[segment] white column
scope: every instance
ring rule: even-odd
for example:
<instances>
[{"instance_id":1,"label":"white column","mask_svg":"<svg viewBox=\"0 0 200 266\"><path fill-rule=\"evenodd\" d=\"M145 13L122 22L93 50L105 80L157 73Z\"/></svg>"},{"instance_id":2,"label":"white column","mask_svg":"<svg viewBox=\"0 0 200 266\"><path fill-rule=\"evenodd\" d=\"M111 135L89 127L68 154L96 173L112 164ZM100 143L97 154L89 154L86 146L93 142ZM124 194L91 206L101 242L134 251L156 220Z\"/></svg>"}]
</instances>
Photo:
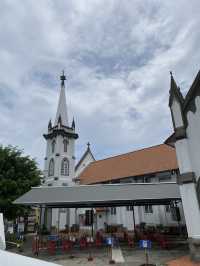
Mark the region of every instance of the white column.
<instances>
[{"instance_id":1,"label":"white column","mask_svg":"<svg viewBox=\"0 0 200 266\"><path fill-rule=\"evenodd\" d=\"M200 217L199 204L197 198L196 192L196 188L194 183L189 183L187 184L181 185L180 188L181 195L183 206L186 223L187 226L188 236L192 238L199 238L200 240Z\"/></svg>"},{"instance_id":2,"label":"white column","mask_svg":"<svg viewBox=\"0 0 200 266\"><path fill-rule=\"evenodd\" d=\"M186 183L180 185L180 193L181 195L184 212L187 227L188 235L191 238L199 238L200 240L200 214L199 205L197 197L196 187L195 183ZM180 174L191 172L192 172L192 168L188 150L188 146L187 139L181 139L183 140L178 140L175 145L176 147L177 158L179 166Z\"/></svg>"}]
</instances>

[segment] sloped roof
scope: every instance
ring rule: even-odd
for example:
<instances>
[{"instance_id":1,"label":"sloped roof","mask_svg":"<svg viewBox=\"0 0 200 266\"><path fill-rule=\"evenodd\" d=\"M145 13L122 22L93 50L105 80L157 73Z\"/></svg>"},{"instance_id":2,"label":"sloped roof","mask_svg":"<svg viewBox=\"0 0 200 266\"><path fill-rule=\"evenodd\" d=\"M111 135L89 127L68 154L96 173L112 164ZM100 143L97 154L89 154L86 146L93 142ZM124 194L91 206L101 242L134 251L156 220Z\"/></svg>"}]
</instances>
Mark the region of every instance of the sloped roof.
<instances>
[{"instance_id":1,"label":"sloped roof","mask_svg":"<svg viewBox=\"0 0 200 266\"><path fill-rule=\"evenodd\" d=\"M200 71L199 71L196 76L189 90L188 89L188 93L186 95L183 108L185 109L183 110L187 109L187 107L189 103L191 100L192 99L193 99L197 92L198 91L199 93L200 83Z\"/></svg>"},{"instance_id":2,"label":"sloped roof","mask_svg":"<svg viewBox=\"0 0 200 266\"><path fill-rule=\"evenodd\" d=\"M169 204L171 200L180 200L179 184L172 182L166 183L146 183L112 184L106 184L71 186L63 186L53 187L44 186L32 188L32 189L14 201L14 204L20 204L31 206L40 206L45 205L49 207L68 208L100 207L109 206L129 206L133 204L136 206L148 204Z\"/></svg>"},{"instance_id":3,"label":"sloped roof","mask_svg":"<svg viewBox=\"0 0 200 266\"><path fill-rule=\"evenodd\" d=\"M184 99L179 87L177 85L171 72L170 71L171 77L170 92L169 102L169 106L171 106L173 101L173 97L175 96L179 101L181 105L181 107L184 103Z\"/></svg>"},{"instance_id":4,"label":"sloped roof","mask_svg":"<svg viewBox=\"0 0 200 266\"><path fill-rule=\"evenodd\" d=\"M164 142L164 143L173 147L175 147L176 137L175 138L175 133L172 133Z\"/></svg>"},{"instance_id":5,"label":"sloped roof","mask_svg":"<svg viewBox=\"0 0 200 266\"><path fill-rule=\"evenodd\" d=\"M140 176L170 170L178 169L178 165L176 157L176 153L174 148L166 144L161 144L159 145L131 152L124 154L93 162L86 167L86 168L79 176L81 184L92 184L109 181L110 180L115 180L128 177Z\"/></svg>"}]
</instances>

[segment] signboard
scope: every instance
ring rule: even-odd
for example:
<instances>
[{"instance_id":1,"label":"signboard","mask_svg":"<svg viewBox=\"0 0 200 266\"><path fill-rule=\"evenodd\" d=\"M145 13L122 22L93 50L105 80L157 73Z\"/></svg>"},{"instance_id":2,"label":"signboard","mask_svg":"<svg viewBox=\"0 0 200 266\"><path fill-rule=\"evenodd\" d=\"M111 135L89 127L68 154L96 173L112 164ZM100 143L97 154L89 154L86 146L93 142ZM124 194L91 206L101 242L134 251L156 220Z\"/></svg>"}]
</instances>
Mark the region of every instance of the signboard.
<instances>
[{"instance_id":1,"label":"signboard","mask_svg":"<svg viewBox=\"0 0 200 266\"><path fill-rule=\"evenodd\" d=\"M151 247L151 241L149 240L140 240L139 243L140 248L150 249Z\"/></svg>"},{"instance_id":2,"label":"signboard","mask_svg":"<svg viewBox=\"0 0 200 266\"><path fill-rule=\"evenodd\" d=\"M114 245L113 244L113 238L112 237L108 237L107 239L106 237L106 244L110 246Z\"/></svg>"},{"instance_id":3,"label":"signboard","mask_svg":"<svg viewBox=\"0 0 200 266\"><path fill-rule=\"evenodd\" d=\"M140 248L143 248L145 252L146 264L147 265L149 265L149 258L148 249L152 248L151 247L152 242L149 240L140 240L139 243Z\"/></svg>"},{"instance_id":4,"label":"signboard","mask_svg":"<svg viewBox=\"0 0 200 266\"><path fill-rule=\"evenodd\" d=\"M58 235L49 235L48 238L48 240L53 241L58 241L59 239Z\"/></svg>"}]
</instances>

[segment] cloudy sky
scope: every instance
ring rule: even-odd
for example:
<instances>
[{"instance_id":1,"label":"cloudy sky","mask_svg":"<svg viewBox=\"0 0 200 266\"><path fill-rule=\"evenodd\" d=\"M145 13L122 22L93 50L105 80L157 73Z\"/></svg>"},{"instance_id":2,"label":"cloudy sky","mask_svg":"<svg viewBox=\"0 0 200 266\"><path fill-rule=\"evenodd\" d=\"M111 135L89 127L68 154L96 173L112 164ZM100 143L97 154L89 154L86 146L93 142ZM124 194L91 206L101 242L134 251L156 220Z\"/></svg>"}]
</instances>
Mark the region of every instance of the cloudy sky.
<instances>
[{"instance_id":1,"label":"cloudy sky","mask_svg":"<svg viewBox=\"0 0 200 266\"><path fill-rule=\"evenodd\" d=\"M0 143L4 145L10 144L23 149L25 153L34 156L42 169L45 152L45 141L41 135L46 132L49 119L54 120L56 111L60 86L59 77L61 70L64 69L68 78L66 91L70 120L74 115L79 136L76 148L76 157L80 158L86 147L86 143L90 140L92 151L97 159L161 143L172 131L171 119L168 104L169 82L169 71L172 70L177 81L184 93L187 91L200 67L200 51L199 47L200 35L200 0L156 0L118 0L62 0L52 1L44 0L39 3L34 0L21 1L1 0L0 7L0 127Z\"/></svg>"}]
</instances>

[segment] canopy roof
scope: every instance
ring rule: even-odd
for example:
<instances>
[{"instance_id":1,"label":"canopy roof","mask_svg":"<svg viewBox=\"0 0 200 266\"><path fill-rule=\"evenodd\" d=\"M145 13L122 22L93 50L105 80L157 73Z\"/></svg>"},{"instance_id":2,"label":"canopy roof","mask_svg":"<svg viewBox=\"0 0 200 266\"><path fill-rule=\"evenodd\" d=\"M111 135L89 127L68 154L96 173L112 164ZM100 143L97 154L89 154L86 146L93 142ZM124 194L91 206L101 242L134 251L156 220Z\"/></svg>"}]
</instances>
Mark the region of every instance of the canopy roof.
<instances>
[{"instance_id":1,"label":"canopy roof","mask_svg":"<svg viewBox=\"0 0 200 266\"><path fill-rule=\"evenodd\" d=\"M63 207L67 207L71 208L75 207L92 207L115 206L141 205L150 204L169 204L173 200L177 200L181 199L178 185L175 183L128 183L124 184L88 185L75 186L67 187L63 186L57 187L35 187L13 202L16 204L20 204L34 206Z\"/></svg>"}]
</instances>

